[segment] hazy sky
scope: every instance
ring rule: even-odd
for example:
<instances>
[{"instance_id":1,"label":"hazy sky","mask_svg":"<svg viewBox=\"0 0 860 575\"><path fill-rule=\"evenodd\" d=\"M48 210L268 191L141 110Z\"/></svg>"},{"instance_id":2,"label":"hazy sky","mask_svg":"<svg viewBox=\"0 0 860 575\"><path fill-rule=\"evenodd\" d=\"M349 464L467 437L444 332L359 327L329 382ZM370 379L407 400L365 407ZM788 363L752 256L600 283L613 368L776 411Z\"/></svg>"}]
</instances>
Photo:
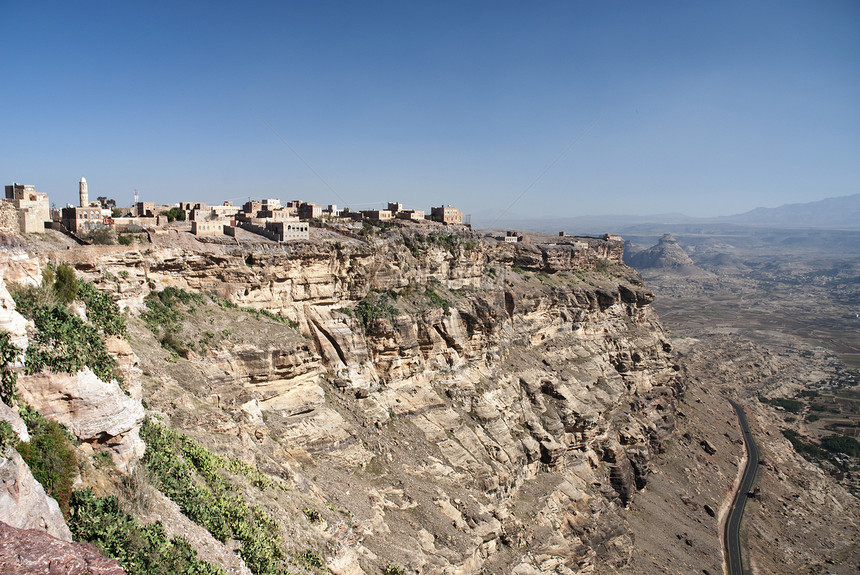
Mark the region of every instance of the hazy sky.
<instances>
[{"instance_id":1,"label":"hazy sky","mask_svg":"<svg viewBox=\"0 0 860 575\"><path fill-rule=\"evenodd\" d=\"M860 1L701 2L467 2L345 2L28 2L0 0L0 73L0 179L35 185L59 205L77 200L77 181L86 176L91 198L104 195L128 206L137 187L143 200L166 203L189 199L216 202L273 196L363 209L396 200L422 210L445 202L477 216L506 209L521 196L507 216L684 213L691 215L718 215L860 192Z\"/></svg>"}]
</instances>

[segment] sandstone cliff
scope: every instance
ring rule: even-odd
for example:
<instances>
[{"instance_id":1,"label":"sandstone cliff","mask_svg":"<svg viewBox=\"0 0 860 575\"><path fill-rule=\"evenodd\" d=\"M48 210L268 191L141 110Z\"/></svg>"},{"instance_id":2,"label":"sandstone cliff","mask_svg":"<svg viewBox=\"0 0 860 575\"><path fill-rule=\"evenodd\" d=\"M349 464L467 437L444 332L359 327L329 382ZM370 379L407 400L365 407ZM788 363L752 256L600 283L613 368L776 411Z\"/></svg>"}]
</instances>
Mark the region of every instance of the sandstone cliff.
<instances>
[{"instance_id":1,"label":"sandstone cliff","mask_svg":"<svg viewBox=\"0 0 860 575\"><path fill-rule=\"evenodd\" d=\"M673 424L672 405L681 388L668 341L650 306L653 297L634 272L621 263L622 242L592 238L553 244L505 244L470 233L430 232L415 225L362 240L343 236L294 245L156 245L145 249L91 248L48 254L53 261L69 263L135 314L144 309L145 295L168 286L209 293L245 308L266 310L287 318L297 329L212 303L190 313L179 336L193 341L209 331L217 343L196 346L168 362L155 337L135 321L130 323L132 348L139 358L144 401L176 426L225 455L248 461L291 482L297 490L274 512L288 536L322 550L329 568L336 573L368 573L390 562L420 573L583 572L626 563L632 548L623 508L647 482L652 454ZM313 527L295 510L312 506L320 511L324 523Z\"/></svg>"}]
</instances>

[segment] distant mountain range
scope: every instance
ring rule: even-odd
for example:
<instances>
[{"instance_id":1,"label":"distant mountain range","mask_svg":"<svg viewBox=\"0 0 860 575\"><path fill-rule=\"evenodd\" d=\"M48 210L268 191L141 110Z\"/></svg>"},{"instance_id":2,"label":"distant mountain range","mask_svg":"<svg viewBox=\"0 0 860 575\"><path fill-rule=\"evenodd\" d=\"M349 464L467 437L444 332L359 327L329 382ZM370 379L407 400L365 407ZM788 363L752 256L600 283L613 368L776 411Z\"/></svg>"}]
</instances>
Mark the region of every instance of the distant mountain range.
<instances>
[{"instance_id":1,"label":"distant mountain range","mask_svg":"<svg viewBox=\"0 0 860 575\"><path fill-rule=\"evenodd\" d=\"M581 234L599 234L609 231L622 233L646 225L709 224L785 228L854 229L860 229L860 193L848 196L830 198L808 203L787 204L776 208L757 208L741 214L711 218L697 218L675 213L650 215L613 215L531 218L508 218L496 221L476 215L473 219L473 226L477 229L483 229L491 225L496 229L516 229L545 232L566 231Z\"/></svg>"},{"instance_id":2,"label":"distant mountain range","mask_svg":"<svg viewBox=\"0 0 860 575\"><path fill-rule=\"evenodd\" d=\"M719 218L715 221L760 226L834 228L860 228L860 194L824 199L819 201L808 203L787 204L776 208L757 208L741 214Z\"/></svg>"}]
</instances>

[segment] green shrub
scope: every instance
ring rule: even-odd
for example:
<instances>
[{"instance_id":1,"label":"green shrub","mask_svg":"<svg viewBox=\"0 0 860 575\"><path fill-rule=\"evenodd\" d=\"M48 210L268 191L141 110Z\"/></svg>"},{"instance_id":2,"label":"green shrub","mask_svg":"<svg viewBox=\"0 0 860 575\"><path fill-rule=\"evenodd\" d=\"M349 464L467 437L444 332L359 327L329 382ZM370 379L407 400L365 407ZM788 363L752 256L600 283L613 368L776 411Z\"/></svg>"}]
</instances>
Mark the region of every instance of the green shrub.
<instances>
[{"instance_id":1,"label":"green shrub","mask_svg":"<svg viewBox=\"0 0 860 575\"><path fill-rule=\"evenodd\" d=\"M59 301L65 304L69 304L74 301L78 293L79 283L76 277L74 269L67 265L61 264L55 269L55 279L52 287L55 294Z\"/></svg>"},{"instance_id":2,"label":"green shrub","mask_svg":"<svg viewBox=\"0 0 860 575\"><path fill-rule=\"evenodd\" d=\"M798 414L802 412L804 405L802 401L786 398L775 398L769 399L762 396L758 396L760 401L777 407L781 407L787 411L794 414Z\"/></svg>"},{"instance_id":3,"label":"green shrub","mask_svg":"<svg viewBox=\"0 0 860 575\"><path fill-rule=\"evenodd\" d=\"M166 215L168 222L179 221L183 221L187 218L184 211L178 207L173 207L168 210L162 213L162 215Z\"/></svg>"},{"instance_id":4,"label":"green shrub","mask_svg":"<svg viewBox=\"0 0 860 575\"><path fill-rule=\"evenodd\" d=\"M278 524L259 507L248 505L222 473L221 469L244 474L257 488L267 488L272 481L249 465L239 462L232 462L211 452L188 438L148 418L141 427L141 437L148 445L143 459L147 468L157 480L162 492L177 504L186 516L209 531L222 542L234 537L241 542L239 553L252 573L265 575L287 573Z\"/></svg>"},{"instance_id":5,"label":"green shrub","mask_svg":"<svg viewBox=\"0 0 860 575\"><path fill-rule=\"evenodd\" d=\"M38 373L45 368L58 372L75 373L88 366L101 380L110 381L117 363L106 351L105 343L94 327L88 324L64 307L55 306L50 308L38 307L33 310L33 318L37 331L25 353L25 366L28 374Z\"/></svg>"},{"instance_id":6,"label":"green shrub","mask_svg":"<svg viewBox=\"0 0 860 575\"><path fill-rule=\"evenodd\" d=\"M167 287L160 291L154 291L147 295L143 300L148 309L140 316L153 333L157 333L160 327L169 331L179 331L185 313L184 309L196 305L204 305L208 299L201 294L187 291L179 288Z\"/></svg>"},{"instance_id":7,"label":"green shrub","mask_svg":"<svg viewBox=\"0 0 860 575\"><path fill-rule=\"evenodd\" d=\"M457 251L462 239L458 235L441 232L431 232L428 237L428 241L450 252L452 256L457 256Z\"/></svg>"},{"instance_id":8,"label":"green shrub","mask_svg":"<svg viewBox=\"0 0 860 575\"><path fill-rule=\"evenodd\" d=\"M431 288L427 287L424 294L433 306L437 308L442 308L445 314L448 315L450 312L451 303L446 299L441 296L437 293Z\"/></svg>"},{"instance_id":9,"label":"green shrub","mask_svg":"<svg viewBox=\"0 0 860 575\"><path fill-rule=\"evenodd\" d=\"M325 564L319 554L313 551L306 550L296 554L296 561L305 568L312 569L320 569L325 567Z\"/></svg>"},{"instance_id":10,"label":"green shrub","mask_svg":"<svg viewBox=\"0 0 860 575\"><path fill-rule=\"evenodd\" d=\"M828 436L821 440L821 444L823 448L832 453L841 453L855 457L860 456L860 443L854 437L833 435L834 436Z\"/></svg>"},{"instance_id":11,"label":"green shrub","mask_svg":"<svg viewBox=\"0 0 860 575\"><path fill-rule=\"evenodd\" d=\"M322 521L322 517L318 510L307 507L303 509L303 513L308 520L312 523L318 523Z\"/></svg>"},{"instance_id":12,"label":"green shrub","mask_svg":"<svg viewBox=\"0 0 860 575\"><path fill-rule=\"evenodd\" d=\"M17 435L8 421L2 420L0 423L0 456L7 447L17 445L19 440Z\"/></svg>"},{"instance_id":13,"label":"green shrub","mask_svg":"<svg viewBox=\"0 0 860 575\"><path fill-rule=\"evenodd\" d=\"M78 468L73 447L65 429L55 421L46 419L37 411L31 408L25 408L19 412L26 424L30 435L30 441L17 443L17 450L28 465L35 479L40 482L48 494L56 499L64 515L68 517L69 503L73 482L78 473Z\"/></svg>"},{"instance_id":14,"label":"green shrub","mask_svg":"<svg viewBox=\"0 0 860 575\"><path fill-rule=\"evenodd\" d=\"M383 570L383 575L405 575L405 571L403 567L399 565L392 563L388 563L386 567Z\"/></svg>"},{"instance_id":15,"label":"green shrub","mask_svg":"<svg viewBox=\"0 0 860 575\"><path fill-rule=\"evenodd\" d=\"M397 312L396 308L391 304L391 297L389 293L383 292L371 291L352 311L361 323L365 330L377 319L387 318L393 321L393 317Z\"/></svg>"},{"instance_id":16,"label":"green shrub","mask_svg":"<svg viewBox=\"0 0 860 575\"><path fill-rule=\"evenodd\" d=\"M83 239L95 245L110 245L114 244L114 235L109 228L98 228L90 231L82 235Z\"/></svg>"},{"instance_id":17,"label":"green shrub","mask_svg":"<svg viewBox=\"0 0 860 575\"><path fill-rule=\"evenodd\" d=\"M128 235L119 235L117 239L118 244L125 246L127 246L131 245L133 240L132 236Z\"/></svg>"},{"instance_id":18,"label":"green shrub","mask_svg":"<svg viewBox=\"0 0 860 575\"><path fill-rule=\"evenodd\" d=\"M91 283L78 280L73 269L67 265L54 266L50 263L43 271L42 287L17 287L12 289L11 293L19 312L34 321L37 331L25 353L24 361L28 373L36 373L45 368L55 371L74 373L87 366L100 378L108 382L113 377L116 363L106 350L104 342L97 330L101 330L107 335L126 335L125 319L109 295L101 292ZM77 298L87 306L89 324L81 319L66 306Z\"/></svg>"},{"instance_id":19,"label":"green shrub","mask_svg":"<svg viewBox=\"0 0 860 575\"><path fill-rule=\"evenodd\" d=\"M11 336L8 332L0 331L0 399L7 405L12 406L17 393L16 383L17 379L17 373L11 368L10 363L15 361L23 351L11 342Z\"/></svg>"},{"instance_id":20,"label":"green shrub","mask_svg":"<svg viewBox=\"0 0 860 575\"><path fill-rule=\"evenodd\" d=\"M109 295L100 291L91 282L81 282L79 287L77 296L86 306L87 318L96 328L100 329L107 335L126 336L126 325L125 318L117 305Z\"/></svg>"},{"instance_id":21,"label":"green shrub","mask_svg":"<svg viewBox=\"0 0 860 575\"><path fill-rule=\"evenodd\" d=\"M89 489L74 491L71 496L68 525L75 539L93 544L105 555L117 559L129 575L170 575L177 574L200 575L218 575L224 573L219 567L198 559L195 551L183 537L169 538L160 522L140 525L129 515L121 511L117 499L111 496L99 498Z\"/></svg>"}]
</instances>

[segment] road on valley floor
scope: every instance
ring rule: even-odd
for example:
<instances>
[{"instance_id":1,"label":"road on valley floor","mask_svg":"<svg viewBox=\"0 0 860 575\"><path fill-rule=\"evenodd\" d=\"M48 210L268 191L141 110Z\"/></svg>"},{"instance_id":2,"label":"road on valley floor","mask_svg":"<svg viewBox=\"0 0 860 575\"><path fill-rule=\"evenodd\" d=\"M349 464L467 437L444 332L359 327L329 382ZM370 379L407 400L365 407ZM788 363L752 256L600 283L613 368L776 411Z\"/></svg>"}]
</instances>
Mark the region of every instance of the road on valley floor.
<instances>
[{"instance_id":1,"label":"road on valley floor","mask_svg":"<svg viewBox=\"0 0 860 575\"><path fill-rule=\"evenodd\" d=\"M725 544L729 575L743 575L740 538L740 526L746 501L758 468L759 458L758 448L751 434L746 416L742 407L730 398L729 401L735 410L741 426L747 455L747 462L744 471L725 524Z\"/></svg>"}]
</instances>

